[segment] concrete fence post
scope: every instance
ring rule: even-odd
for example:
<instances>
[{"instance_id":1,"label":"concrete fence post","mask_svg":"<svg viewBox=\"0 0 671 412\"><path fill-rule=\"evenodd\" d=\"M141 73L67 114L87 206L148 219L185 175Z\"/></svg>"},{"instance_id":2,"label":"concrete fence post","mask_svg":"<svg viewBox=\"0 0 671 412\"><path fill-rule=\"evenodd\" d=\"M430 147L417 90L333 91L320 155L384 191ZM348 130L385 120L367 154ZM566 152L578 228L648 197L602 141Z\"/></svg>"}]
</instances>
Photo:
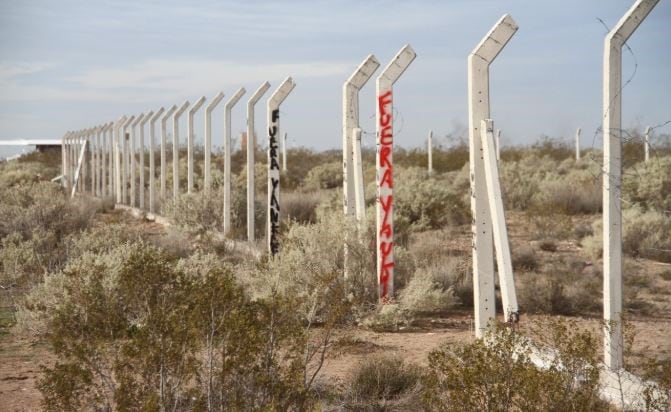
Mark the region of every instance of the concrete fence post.
<instances>
[{"instance_id":1,"label":"concrete fence post","mask_svg":"<svg viewBox=\"0 0 671 412\"><path fill-rule=\"evenodd\" d=\"M267 189L268 193L267 214L267 241L268 251L270 255L276 255L279 251L279 243L278 234L280 222L280 175L279 152L280 120L280 112L279 107L295 87L295 83L291 77L287 77L284 81L275 91L270 97L267 102L267 128L268 132L267 167L268 182Z\"/></svg>"},{"instance_id":2,"label":"concrete fence post","mask_svg":"<svg viewBox=\"0 0 671 412\"><path fill-rule=\"evenodd\" d=\"M254 108L259 99L264 95L271 85L266 81L255 91L248 101L247 106L247 139L246 143L247 155L247 233L249 242L255 241L255 186L254 182L255 166L255 148L256 142L255 135L254 112Z\"/></svg>"},{"instance_id":3,"label":"concrete fence post","mask_svg":"<svg viewBox=\"0 0 671 412\"><path fill-rule=\"evenodd\" d=\"M145 197L146 193L145 186L145 138L144 134L145 124L153 117L154 113L153 111L149 111L142 119L139 124L139 193L139 207L141 210L145 210Z\"/></svg>"},{"instance_id":4,"label":"concrete fence post","mask_svg":"<svg viewBox=\"0 0 671 412\"><path fill-rule=\"evenodd\" d=\"M345 218L348 219L354 218L356 214L356 206L355 202L356 192L353 167L354 163L354 129L360 128L359 121L359 92L372 76L380 65L374 55L370 54L363 61L355 70L343 85L342 115L343 173L343 209ZM344 250L344 278L348 279L349 257L347 243L349 239L345 239Z\"/></svg>"},{"instance_id":5,"label":"concrete fence post","mask_svg":"<svg viewBox=\"0 0 671 412\"><path fill-rule=\"evenodd\" d=\"M415 59L417 55L409 45L405 45L383 70L376 80L376 135L377 139L376 168L376 184L377 188L376 211L376 232L377 272L379 299L384 302L394 297L394 260L393 201L393 85Z\"/></svg>"},{"instance_id":6,"label":"concrete fence post","mask_svg":"<svg viewBox=\"0 0 671 412\"><path fill-rule=\"evenodd\" d=\"M61 175L62 173L61 183L65 190L67 190L69 186L68 181L68 160L69 162L67 150L68 139L71 133L70 131L65 133L61 139L61 166L62 170Z\"/></svg>"},{"instance_id":7,"label":"concrete fence post","mask_svg":"<svg viewBox=\"0 0 671 412\"><path fill-rule=\"evenodd\" d=\"M209 194L211 189L211 153L212 147L211 126L212 128L211 116L212 112L224 97L224 92L219 92L206 107L204 117L204 190L205 194Z\"/></svg>"},{"instance_id":8,"label":"concrete fence post","mask_svg":"<svg viewBox=\"0 0 671 412\"><path fill-rule=\"evenodd\" d=\"M581 151L580 147L581 141L581 129L580 127L576 129L575 140L575 149L576 161L579 161L581 158Z\"/></svg>"},{"instance_id":9,"label":"concrete fence post","mask_svg":"<svg viewBox=\"0 0 671 412\"><path fill-rule=\"evenodd\" d=\"M356 217L359 227L363 227L366 216L365 211L365 200L362 157L361 146L362 129L358 128L353 128L353 134L354 142L353 146L354 150L353 157L353 183L355 187L355 203Z\"/></svg>"},{"instance_id":10,"label":"concrete fence post","mask_svg":"<svg viewBox=\"0 0 671 412\"><path fill-rule=\"evenodd\" d=\"M476 337L481 338L490 320L495 318L494 254L492 240L492 220L487 190L481 133L481 121L490 118L489 83L489 66L519 28L510 15L505 14L491 29L468 56L468 102L469 124L469 164L470 172L473 245L473 274L475 329Z\"/></svg>"},{"instance_id":11,"label":"concrete fence post","mask_svg":"<svg viewBox=\"0 0 671 412\"><path fill-rule=\"evenodd\" d=\"M427 140L427 152L428 160L427 158L428 167L427 165L428 174L431 175L433 174L433 167L432 150L433 146L432 142L433 134L432 130L430 130L429 133Z\"/></svg>"},{"instance_id":12,"label":"concrete fence post","mask_svg":"<svg viewBox=\"0 0 671 412\"><path fill-rule=\"evenodd\" d=\"M231 227L231 132L231 115L232 109L246 92L245 88L241 87L225 104L224 115L224 202L223 211L224 233L229 234Z\"/></svg>"},{"instance_id":13,"label":"concrete fence post","mask_svg":"<svg viewBox=\"0 0 671 412\"><path fill-rule=\"evenodd\" d=\"M166 200L166 192L167 170L167 156L166 152L167 140L167 121L172 117L174 113L177 109L177 105L173 105L166 111L161 119L161 137L160 160L161 163L160 168L160 198L162 202Z\"/></svg>"},{"instance_id":14,"label":"concrete fence post","mask_svg":"<svg viewBox=\"0 0 671 412\"><path fill-rule=\"evenodd\" d=\"M648 125L645 130L644 143L644 162L648 162L650 158L650 133L651 129Z\"/></svg>"},{"instance_id":15,"label":"concrete fence post","mask_svg":"<svg viewBox=\"0 0 671 412\"><path fill-rule=\"evenodd\" d=\"M195 114L206 101L206 97L202 96L192 105L187 114L187 193L192 193L194 186L194 138L195 140L194 131L194 118Z\"/></svg>"},{"instance_id":16,"label":"concrete fence post","mask_svg":"<svg viewBox=\"0 0 671 412\"><path fill-rule=\"evenodd\" d=\"M113 137L114 162L112 170L114 177L114 185L116 203L121 204L122 202L122 192L121 188L122 182L122 154L123 156L122 145L123 134L122 128L128 118L125 116L121 116L116 122L114 126Z\"/></svg>"},{"instance_id":17,"label":"concrete fence post","mask_svg":"<svg viewBox=\"0 0 671 412\"><path fill-rule=\"evenodd\" d=\"M603 213L604 313L605 324L604 359L606 366L613 370L620 370L623 365L623 340L621 320L622 310L622 225L621 202L621 104L622 78L622 48L624 44L660 0L637 0L636 2L606 36L604 45L603 100L603 146L604 161L603 190Z\"/></svg>"},{"instance_id":18,"label":"concrete fence post","mask_svg":"<svg viewBox=\"0 0 671 412\"><path fill-rule=\"evenodd\" d=\"M173 198L176 200L179 195L179 118L189 106L190 103L187 99L173 114L172 118L173 122L172 126L173 128L173 158L172 162L173 168Z\"/></svg>"},{"instance_id":19,"label":"concrete fence post","mask_svg":"<svg viewBox=\"0 0 671 412\"><path fill-rule=\"evenodd\" d=\"M155 213L156 183L155 185L156 177L155 152L156 145L155 138L155 124L163 115L165 111L165 107L160 107L150 119L149 128L150 132L149 143L149 213ZM163 168L163 161L160 167ZM165 143L163 139L161 143ZM164 156L162 156L162 160L164 160ZM163 149L164 145L160 146ZM165 153L162 150L161 154Z\"/></svg>"},{"instance_id":20,"label":"concrete fence post","mask_svg":"<svg viewBox=\"0 0 671 412\"><path fill-rule=\"evenodd\" d=\"M498 165L498 159L495 152L500 146L495 145L493 134L493 122L490 118L481 121L480 130L481 134L480 138L483 149L483 156L485 176L487 187L490 214L492 217L493 237L496 253L500 288L505 320L515 322L519 319L519 310L516 295L512 264L501 189Z\"/></svg>"},{"instance_id":21,"label":"concrete fence post","mask_svg":"<svg viewBox=\"0 0 671 412\"><path fill-rule=\"evenodd\" d=\"M129 150L129 143L130 135L127 130L137 117L134 115L127 119L121 129L121 137L123 145L122 164L122 175L121 179L122 193L122 204L129 205L128 190L128 184L130 167Z\"/></svg>"},{"instance_id":22,"label":"concrete fence post","mask_svg":"<svg viewBox=\"0 0 671 412\"><path fill-rule=\"evenodd\" d=\"M130 207L136 207L137 195L137 146L138 134L135 129L139 128L146 114L140 114L132 123L130 127Z\"/></svg>"},{"instance_id":23,"label":"concrete fence post","mask_svg":"<svg viewBox=\"0 0 671 412\"><path fill-rule=\"evenodd\" d=\"M500 160L501 142L501 129L497 129L496 132L496 139L495 143L496 153L496 157L497 161Z\"/></svg>"}]
</instances>

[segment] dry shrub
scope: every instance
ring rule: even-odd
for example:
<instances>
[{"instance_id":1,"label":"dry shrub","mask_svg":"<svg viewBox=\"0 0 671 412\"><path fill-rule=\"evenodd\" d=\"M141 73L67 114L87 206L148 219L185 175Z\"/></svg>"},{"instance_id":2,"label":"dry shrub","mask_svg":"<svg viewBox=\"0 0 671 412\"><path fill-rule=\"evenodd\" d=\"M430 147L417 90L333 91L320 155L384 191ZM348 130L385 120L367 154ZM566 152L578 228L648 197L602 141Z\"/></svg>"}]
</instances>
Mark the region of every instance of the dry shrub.
<instances>
[{"instance_id":1,"label":"dry shrub","mask_svg":"<svg viewBox=\"0 0 671 412\"><path fill-rule=\"evenodd\" d=\"M555 349L556 355L547 369L536 368L530 358L534 345L513 330L503 326L491 325L485 338L469 344L455 346L445 345L429 354L429 371L423 380L425 389L423 396L425 410L456 411L497 410L539 410L606 411L609 407L598 399L599 379L597 338L586 332L581 332L571 325L559 324L545 327L547 346Z\"/></svg>"},{"instance_id":2,"label":"dry shrub","mask_svg":"<svg viewBox=\"0 0 671 412\"><path fill-rule=\"evenodd\" d=\"M671 262L671 218L668 214L653 210L644 211L640 206L632 206L624 209L622 218L623 224L623 238L622 249L624 253L630 256L650 259L668 263ZM593 224L593 235L583 239L581 243L586 254L594 259L602 257L603 233L601 220L596 220Z\"/></svg>"},{"instance_id":3,"label":"dry shrub","mask_svg":"<svg viewBox=\"0 0 671 412\"><path fill-rule=\"evenodd\" d=\"M405 287L399 294L399 304L412 314L416 313L440 311L449 309L457 306L459 302L457 297L455 296L453 286L445 288L439 280L439 276L435 276L436 271L434 266L433 270L420 269L416 271L414 275Z\"/></svg>"},{"instance_id":4,"label":"dry shrub","mask_svg":"<svg viewBox=\"0 0 671 412\"><path fill-rule=\"evenodd\" d=\"M349 410L369 410L404 411L416 408L419 400L420 390L419 382L422 372L419 367L406 363L398 356L386 355L384 356L375 356L362 362L352 371L345 396L345 408Z\"/></svg>"},{"instance_id":5,"label":"dry shrub","mask_svg":"<svg viewBox=\"0 0 671 412\"><path fill-rule=\"evenodd\" d=\"M327 189L333 189L342 187L343 181L343 169L341 161L337 161L318 165L310 170L305 177L303 181L303 189L313 191Z\"/></svg>"},{"instance_id":6,"label":"dry shrub","mask_svg":"<svg viewBox=\"0 0 671 412\"><path fill-rule=\"evenodd\" d=\"M293 220L300 223L314 223L317 219L317 208L322 201L323 197L322 192L281 192L280 201L280 210L282 218L285 219Z\"/></svg>"},{"instance_id":7,"label":"dry shrub","mask_svg":"<svg viewBox=\"0 0 671 412\"><path fill-rule=\"evenodd\" d=\"M512 259L513 269L516 271L527 272L531 272L537 270L539 263L535 251L532 247L527 246L523 246L513 250Z\"/></svg>"}]
</instances>

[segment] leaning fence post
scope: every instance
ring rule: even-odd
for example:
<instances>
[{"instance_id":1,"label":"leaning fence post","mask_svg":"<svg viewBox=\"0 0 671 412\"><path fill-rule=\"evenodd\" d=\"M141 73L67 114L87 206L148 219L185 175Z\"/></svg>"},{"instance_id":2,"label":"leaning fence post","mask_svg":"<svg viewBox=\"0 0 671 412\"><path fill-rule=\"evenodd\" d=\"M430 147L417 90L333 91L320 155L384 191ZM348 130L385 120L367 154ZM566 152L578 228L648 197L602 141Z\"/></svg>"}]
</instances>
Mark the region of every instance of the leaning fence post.
<instances>
[{"instance_id":1,"label":"leaning fence post","mask_svg":"<svg viewBox=\"0 0 671 412\"><path fill-rule=\"evenodd\" d=\"M173 198L176 200L179 195L179 118L184 112L188 107L190 103L187 99L173 114L173 151L173 158L172 162L173 166Z\"/></svg>"},{"instance_id":2,"label":"leaning fence post","mask_svg":"<svg viewBox=\"0 0 671 412\"><path fill-rule=\"evenodd\" d=\"M621 189L621 103L622 81L622 46L660 0L638 0L605 37L604 52L603 105L603 137L604 169L603 192L603 213L604 311L605 328L604 351L604 362L611 370L619 370L623 365L623 340L621 323L622 307L622 240Z\"/></svg>"},{"instance_id":3,"label":"leaning fence post","mask_svg":"<svg viewBox=\"0 0 671 412\"><path fill-rule=\"evenodd\" d=\"M139 150L140 154L139 169L139 208L143 210L145 209L145 164L144 160L145 158L145 154L144 131L145 125L153 116L155 112L151 111L145 115L139 124Z\"/></svg>"},{"instance_id":4,"label":"leaning fence post","mask_svg":"<svg viewBox=\"0 0 671 412\"><path fill-rule=\"evenodd\" d=\"M212 145L211 140L211 113L223 98L225 93L219 92L206 107L204 118L204 131L205 135L204 140L204 188L205 194L209 194L211 187L211 149Z\"/></svg>"},{"instance_id":5,"label":"leaning fence post","mask_svg":"<svg viewBox=\"0 0 671 412\"><path fill-rule=\"evenodd\" d=\"M493 121L489 119L481 120L480 137L483 149L482 153L486 180L490 214L492 217L493 237L495 245L499 278L499 282L504 312L504 320L516 322L519 317L519 310L516 296L512 264L501 189L498 165L498 160L494 149L500 147L495 145L493 135Z\"/></svg>"},{"instance_id":6,"label":"leaning fence post","mask_svg":"<svg viewBox=\"0 0 671 412\"><path fill-rule=\"evenodd\" d=\"M189 110L187 114L187 193L191 193L193 191L194 183L194 133L194 118L195 114L205 102L206 98L207 97L203 96L194 103Z\"/></svg>"},{"instance_id":7,"label":"leaning fence post","mask_svg":"<svg viewBox=\"0 0 671 412\"><path fill-rule=\"evenodd\" d=\"M394 243L393 220L393 85L415 59L416 54L410 45L405 45L383 70L376 80L376 127L377 147L376 162L377 176L376 183L377 189L376 212L376 240L378 286L379 298L383 301L393 298L394 290L394 258L393 247Z\"/></svg>"},{"instance_id":8,"label":"leaning fence post","mask_svg":"<svg viewBox=\"0 0 671 412\"><path fill-rule=\"evenodd\" d=\"M284 81L269 98L267 102L268 147L267 151L268 177L267 239L267 243L269 254L274 255L279 252L279 242L278 235L280 219L280 175L279 152L280 114L279 107L295 87L295 83L291 77L287 77Z\"/></svg>"},{"instance_id":9,"label":"leaning fence post","mask_svg":"<svg viewBox=\"0 0 671 412\"><path fill-rule=\"evenodd\" d=\"M650 156L650 132L651 128L649 126L645 128L644 145L644 161L648 163Z\"/></svg>"},{"instance_id":10,"label":"leaning fence post","mask_svg":"<svg viewBox=\"0 0 671 412\"><path fill-rule=\"evenodd\" d=\"M247 233L249 242L253 242L255 238L255 187L254 183L255 165L255 145L256 141L254 127L254 106L271 85L266 81L258 88L248 101L247 106L247 140L246 144L247 154Z\"/></svg>"},{"instance_id":11,"label":"leaning fence post","mask_svg":"<svg viewBox=\"0 0 671 412\"><path fill-rule=\"evenodd\" d=\"M161 138L160 159L161 163L160 170L160 196L162 203L166 197L167 164L167 157L166 153L167 139L167 121L172 117L174 113L177 109L177 105L173 105L167 110L161 119Z\"/></svg>"},{"instance_id":12,"label":"leaning fence post","mask_svg":"<svg viewBox=\"0 0 671 412\"><path fill-rule=\"evenodd\" d=\"M246 92L245 88L241 87L225 104L224 123L224 202L223 211L224 233L229 234L231 226L230 218L231 214L231 115L232 109L235 105Z\"/></svg>"},{"instance_id":13,"label":"leaning fence post","mask_svg":"<svg viewBox=\"0 0 671 412\"><path fill-rule=\"evenodd\" d=\"M473 271L475 330L476 337L482 337L489 321L495 317L495 294L492 234L492 223L489 206L484 166L482 141L480 131L481 121L490 117L489 87L489 66L519 28L510 15L506 14L491 29L468 56L468 101L469 123L469 161L471 185L471 200L473 244Z\"/></svg>"},{"instance_id":14,"label":"leaning fence post","mask_svg":"<svg viewBox=\"0 0 671 412\"><path fill-rule=\"evenodd\" d=\"M155 213L155 182L156 178L155 163L155 122L162 116L165 111L164 107L161 107L150 119L149 128L150 132L149 147L149 213Z\"/></svg>"}]
</instances>

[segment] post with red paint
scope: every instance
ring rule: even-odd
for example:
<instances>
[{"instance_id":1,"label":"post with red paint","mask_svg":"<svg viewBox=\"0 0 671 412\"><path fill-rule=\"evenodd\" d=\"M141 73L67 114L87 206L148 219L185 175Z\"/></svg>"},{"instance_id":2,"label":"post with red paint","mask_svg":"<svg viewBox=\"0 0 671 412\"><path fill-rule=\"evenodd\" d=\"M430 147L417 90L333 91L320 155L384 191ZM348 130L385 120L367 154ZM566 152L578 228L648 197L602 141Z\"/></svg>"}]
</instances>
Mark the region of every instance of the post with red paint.
<instances>
[{"instance_id":1,"label":"post with red paint","mask_svg":"<svg viewBox=\"0 0 671 412\"><path fill-rule=\"evenodd\" d=\"M393 250L394 241L393 220L393 85L415 59L417 53L407 44L397 54L386 67L377 79L376 84L377 95L376 118L377 151L376 156L376 183L377 189L376 212L376 240L378 289L380 301L386 302L393 298L394 255Z\"/></svg>"}]
</instances>

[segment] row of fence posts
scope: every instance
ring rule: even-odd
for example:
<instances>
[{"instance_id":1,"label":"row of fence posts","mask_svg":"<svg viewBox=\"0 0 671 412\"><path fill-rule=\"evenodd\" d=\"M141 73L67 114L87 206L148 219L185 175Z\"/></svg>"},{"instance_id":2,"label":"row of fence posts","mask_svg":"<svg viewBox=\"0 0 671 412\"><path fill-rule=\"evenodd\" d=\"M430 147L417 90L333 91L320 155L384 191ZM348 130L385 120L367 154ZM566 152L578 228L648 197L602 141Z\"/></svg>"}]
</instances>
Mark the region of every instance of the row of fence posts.
<instances>
[{"instance_id":1,"label":"row of fence posts","mask_svg":"<svg viewBox=\"0 0 671 412\"><path fill-rule=\"evenodd\" d=\"M515 322L519 317L498 168L500 156L500 130L495 131L490 112L489 67L519 28L510 15L504 15L468 56L469 163L471 183L475 336L482 337L488 322L495 317L495 283L494 259L496 259L505 320ZM160 197L166 199L166 121L173 116L173 197L179 196L179 118L190 105L187 100L181 106L137 116L123 116L117 121L76 132L68 132L63 140L63 171L65 185L73 192L84 190L85 184L79 176L88 163L83 161L89 144L91 153L91 190L94 195L107 196L115 194L117 203L135 205L137 193L135 189L136 141L139 135L140 153L144 153L144 125L149 121L150 147L149 211L153 213L155 208L154 181L154 156L155 122L161 119L161 152ZM603 130L604 134L604 318L607 323L616 325L605 330L605 364L612 369L621 369L623 340L619 321L622 311L621 209L620 204L621 170L621 47L659 0L638 0L606 37L604 64ZM393 299L394 287L393 170L393 85L415 59L417 53L407 44L393 58L376 79L376 268L380 301ZM355 219L361 229L366 218L359 118L359 92L380 66L374 55L369 55L356 69L343 85L343 117L342 132L343 154L343 211L346 219ZM267 249L273 255L279 252L280 176L279 146L286 147L286 135L282 145L279 136L280 105L295 86L292 78L286 78L267 102L268 150ZM265 81L254 93L247 103L247 231L249 241L254 241L254 107L271 85ZM224 230L230 231L230 110L245 92L242 88L226 103L224 142ZM205 109L205 192L210 191L210 114L224 96L220 92ZM193 117L206 100L203 96L188 111L188 192L193 191ZM429 173L433 172L431 131L428 140ZM140 158L140 187L144 187L144 154ZM580 159L580 128L576 133L576 159ZM649 127L645 139L645 159L649 160ZM347 239L345 245L345 278L348 274ZM145 208L141 195L139 208ZM285 170L286 154L282 165Z\"/></svg>"},{"instance_id":2,"label":"row of fence posts","mask_svg":"<svg viewBox=\"0 0 671 412\"><path fill-rule=\"evenodd\" d=\"M176 199L183 191L180 185L179 153L180 147L179 125L180 117L187 112L187 178L186 193L194 193L196 189L194 154L194 121L196 114L207 100L203 95L192 106L188 100L181 104L136 115L122 116L115 121L85 129L67 132L62 139L62 156L63 184L73 197L77 192L87 192L94 196L115 198L116 204L134 207L153 214L157 211L157 197L162 203L171 198ZM282 162L286 171L286 134L282 143L280 136L280 105L296 85L289 76L269 98L267 104L268 158L268 205L269 209L267 227L268 248L271 253L276 253L278 249L279 208L280 144L285 151ZM248 241L254 241L254 175L255 127L254 112L256 104L271 86L265 81L247 102L247 137L247 167L247 172L248 203ZM231 224L231 110L247 91L240 87L224 105L224 143L223 224L225 233L230 233ZM225 96L221 92L214 96L204 111L204 168L203 191L207 194L211 192L212 113ZM168 193L167 185L168 177L168 129L167 122L172 119L172 194ZM145 134L146 124L149 129L149 163L148 188L146 187L145 148ZM160 120L160 173L156 176L156 125ZM144 203L148 190L148 206ZM160 188L157 196L156 186Z\"/></svg>"}]
</instances>

